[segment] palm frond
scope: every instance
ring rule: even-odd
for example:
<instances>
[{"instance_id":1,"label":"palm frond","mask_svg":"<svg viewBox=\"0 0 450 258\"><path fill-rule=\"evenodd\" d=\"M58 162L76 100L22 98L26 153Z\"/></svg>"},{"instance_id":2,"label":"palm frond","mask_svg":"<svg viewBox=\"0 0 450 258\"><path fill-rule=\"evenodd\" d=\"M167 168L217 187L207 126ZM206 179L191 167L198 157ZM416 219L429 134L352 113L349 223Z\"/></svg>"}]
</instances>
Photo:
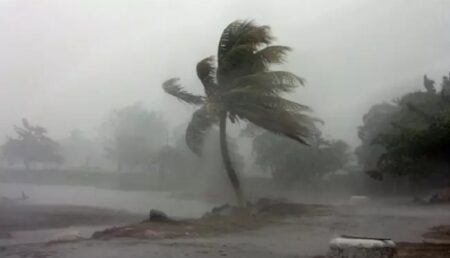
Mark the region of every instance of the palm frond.
<instances>
[{"instance_id":1,"label":"palm frond","mask_svg":"<svg viewBox=\"0 0 450 258\"><path fill-rule=\"evenodd\" d=\"M179 78L172 78L164 82L162 86L165 92L173 96L174 96L183 101L190 104L200 105L204 103L204 97L199 95L195 95L187 92L178 84Z\"/></svg>"},{"instance_id":2,"label":"palm frond","mask_svg":"<svg viewBox=\"0 0 450 258\"><path fill-rule=\"evenodd\" d=\"M256 125L276 134L280 134L304 144L308 145L307 138L309 137L312 128L309 120L305 119L306 115L302 120L297 114L291 112L280 110L275 110L253 105L240 105L242 106L235 107L232 112L236 114L241 119L247 120Z\"/></svg>"},{"instance_id":3,"label":"palm frond","mask_svg":"<svg viewBox=\"0 0 450 258\"><path fill-rule=\"evenodd\" d=\"M209 97L217 86L216 79L216 70L214 58L215 57L211 56L200 61L197 65L197 74L203 85L205 90L205 94Z\"/></svg>"},{"instance_id":4,"label":"palm frond","mask_svg":"<svg viewBox=\"0 0 450 258\"><path fill-rule=\"evenodd\" d=\"M207 110L205 106L195 111L189 124L187 128L185 137L187 146L197 155L201 155L203 146L204 140L205 135L210 127L215 123L216 123L216 119L208 114Z\"/></svg>"},{"instance_id":5,"label":"palm frond","mask_svg":"<svg viewBox=\"0 0 450 258\"><path fill-rule=\"evenodd\" d=\"M251 45L255 48L262 44L268 44L272 42L273 38L270 31L270 27L266 26L257 26L251 21L237 20L228 25L224 30L221 36L219 43L218 55L219 61L219 67L221 61L230 50L235 47L239 45L243 45L247 44Z\"/></svg>"},{"instance_id":6,"label":"palm frond","mask_svg":"<svg viewBox=\"0 0 450 258\"><path fill-rule=\"evenodd\" d=\"M289 47L281 46L270 46L255 52L255 47L251 44L243 44L233 47L221 60L218 72L221 84L222 83L228 84L227 78L236 78L256 73L265 72L268 70L270 64L280 63L284 62L286 54L290 49Z\"/></svg>"},{"instance_id":7,"label":"palm frond","mask_svg":"<svg viewBox=\"0 0 450 258\"><path fill-rule=\"evenodd\" d=\"M256 48L264 44L270 44L274 39L274 38L271 33L270 27L268 26L257 26L250 22L250 25L247 30L242 31L238 41L236 44L250 44L255 46L255 48Z\"/></svg>"},{"instance_id":8,"label":"palm frond","mask_svg":"<svg viewBox=\"0 0 450 258\"><path fill-rule=\"evenodd\" d=\"M259 65L265 67L269 64L276 64L283 63L287 54L287 52L291 51L291 48L286 46L272 45L274 46L269 46L264 48L260 50L255 53L255 60L257 60Z\"/></svg>"},{"instance_id":9,"label":"palm frond","mask_svg":"<svg viewBox=\"0 0 450 258\"><path fill-rule=\"evenodd\" d=\"M232 79L238 77L244 76L253 73L254 64L255 60L255 56L253 46L248 44L237 46L231 49L228 54L221 59L217 74L219 83L222 85L229 85Z\"/></svg>"},{"instance_id":10,"label":"palm frond","mask_svg":"<svg viewBox=\"0 0 450 258\"><path fill-rule=\"evenodd\" d=\"M262 72L244 76L236 79L233 83L230 92L241 92L258 93L262 95L276 95L282 92L290 92L297 87L301 85L304 85L305 81L304 79L292 73L284 71L269 71L267 72Z\"/></svg>"},{"instance_id":11,"label":"palm frond","mask_svg":"<svg viewBox=\"0 0 450 258\"><path fill-rule=\"evenodd\" d=\"M305 125L312 131L310 132L317 131L318 129L315 124L319 124L324 125L325 123L324 121L316 117L302 113L298 112L290 112L291 116L297 121L300 121Z\"/></svg>"},{"instance_id":12,"label":"palm frond","mask_svg":"<svg viewBox=\"0 0 450 258\"><path fill-rule=\"evenodd\" d=\"M250 105L260 106L265 108L277 110L282 110L290 112L307 112L311 111L310 107L301 104L275 95L268 95L251 93L241 92L235 92L224 95L224 102L228 108L233 108L233 106L245 104Z\"/></svg>"},{"instance_id":13,"label":"palm frond","mask_svg":"<svg viewBox=\"0 0 450 258\"><path fill-rule=\"evenodd\" d=\"M232 79L238 77L265 70L265 59L260 55L256 55L256 53L261 46L264 45L270 44L274 38L272 37L269 26L257 26L251 21L243 21L239 20L230 24L223 32L219 43L217 79L220 85L229 85ZM267 58L269 54L269 50L267 50L266 55Z\"/></svg>"}]
</instances>

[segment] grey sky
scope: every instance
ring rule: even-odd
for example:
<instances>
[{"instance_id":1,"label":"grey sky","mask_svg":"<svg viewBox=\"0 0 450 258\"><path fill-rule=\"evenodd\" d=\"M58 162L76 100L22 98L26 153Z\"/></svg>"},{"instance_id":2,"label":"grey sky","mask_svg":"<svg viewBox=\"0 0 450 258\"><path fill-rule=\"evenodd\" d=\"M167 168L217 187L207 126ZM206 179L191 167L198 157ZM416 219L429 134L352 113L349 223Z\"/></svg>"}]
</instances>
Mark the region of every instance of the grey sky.
<instances>
[{"instance_id":1,"label":"grey sky","mask_svg":"<svg viewBox=\"0 0 450 258\"><path fill-rule=\"evenodd\" d=\"M361 122L361 117L372 104L421 87L421 77L425 72L437 80L450 70L450 1L442 0L367 1L333 0L286 1L240 0L212 1L173 1L55 0L51 1L13 0L0 0L0 101L2 108L0 114L0 135L10 132L11 126L23 117L47 127L55 137L63 137L76 128L92 133L111 109L139 101L149 108L163 111L171 122L188 118L193 108L182 104L163 93L160 86L162 81L173 76L181 77L184 86L194 92L201 92L202 88L195 75L195 64L204 57L215 54L220 33L227 24L236 19L253 18L257 23L270 25L278 39L277 43L294 47L286 68L308 80L307 87L298 90L291 98L312 106L317 116L325 120L324 130L327 135L344 139L353 145L357 144L356 128Z\"/></svg>"}]
</instances>

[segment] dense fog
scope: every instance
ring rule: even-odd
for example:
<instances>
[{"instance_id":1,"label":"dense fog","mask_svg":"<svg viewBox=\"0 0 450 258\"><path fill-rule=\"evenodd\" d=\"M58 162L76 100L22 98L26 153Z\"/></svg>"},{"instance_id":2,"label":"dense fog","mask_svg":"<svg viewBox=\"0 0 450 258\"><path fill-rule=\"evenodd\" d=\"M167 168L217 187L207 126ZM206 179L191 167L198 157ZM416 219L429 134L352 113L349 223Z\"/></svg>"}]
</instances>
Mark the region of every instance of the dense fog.
<instances>
[{"instance_id":1,"label":"dense fog","mask_svg":"<svg viewBox=\"0 0 450 258\"><path fill-rule=\"evenodd\" d=\"M255 230L290 216L310 216L307 220L291 221L293 229L281 227L262 232L249 246L270 246L270 255L292 255L296 241L315 247L303 255L323 254L324 244L332 238L344 234L420 242L430 228L448 224L450 193L450 0L398 0L394 1L352 0L220 1L192 0L144 1L0 0L0 222L0 246L34 243L53 234L53 230L76 226L86 226L82 239L117 236L164 239L175 237L208 236L245 229ZM170 225L177 222L189 223L189 229L173 227L169 237L159 235L167 228L152 228L155 217ZM130 236L119 227L93 233L97 228L130 224ZM87 257L92 246L73 248L84 252L73 257ZM259 257L261 249L255 248L248 257ZM273 232L279 241L266 244ZM96 252L102 253L110 244L103 243ZM245 237L229 238L231 246ZM114 257L128 257L121 248ZM145 257L143 252L129 257ZM55 257L70 257L60 252Z\"/></svg>"},{"instance_id":2,"label":"dense fog","mask_svg":"<svg viewBox=\"0 0 450 258\"><path fill-rule=\"evenodd\" d=\"M133 104L138 101L150 109L162 111L172 127L188 120L192 110L164 94L159 85L169 77L180 77L185 88L193 92L202 92L201 86L195 75L195 64L205 56L215 55L219 36L227 24L236 19L254 19L257 23L270 25L277 39L276 43L294 48L286 64L287 69L305 78L308 84L290 97L312 106L316 115L325 121L324 129L327 135L345 140L353 146L358 144L356 127L361 124L362 115L373 104L421 87L421 77L425 73L438 78L447 72L450 61L447 54L450 37L448 33L448 1L286 1L220 1L196 1L192 2L178 1L98 1L92 2L80 1L0 1L0 27L2 34L0 48L2 59L0 72L1 102L10 112L0 113L1 134L10 133L12 124L24 117L46 126L54 137L61 138L67 136L74 128L95 136L100 123L111 109Z\"/></svg>"}]
</instances>

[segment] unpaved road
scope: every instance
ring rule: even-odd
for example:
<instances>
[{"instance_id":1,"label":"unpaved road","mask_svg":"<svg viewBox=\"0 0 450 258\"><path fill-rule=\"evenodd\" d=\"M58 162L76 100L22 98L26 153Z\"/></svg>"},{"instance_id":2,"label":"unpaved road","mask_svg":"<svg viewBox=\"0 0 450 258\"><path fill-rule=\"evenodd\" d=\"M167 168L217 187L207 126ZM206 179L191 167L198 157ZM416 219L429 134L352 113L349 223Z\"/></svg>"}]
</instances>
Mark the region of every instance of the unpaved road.
<instances>
[{"instance_id":1,"label":"unpaved road","mask_svg":"<svg viewBox=\"0 0 450 258\"><path fill-rule=\"evenodd\" d=\"M106 241L88 240L72 243L50 244L34 244L7 246L0 249L0 257L10 258L15 257L26 257L85 258L114 258L133 257L137 258L160 257L290 257L309 257L326 254L329 240L334 237L342 234L392 238L395 241L421 241L423 233L433 226L440 225L450 225L450 208L446 206L413 206L391 207L372 204L370 208L358 207L360 208L340 207L333 216L296 218L282 223L254 231L242 232L207 238L184 238L153 241L148 240L118 239Z\"/></svg>"}]
</instances>

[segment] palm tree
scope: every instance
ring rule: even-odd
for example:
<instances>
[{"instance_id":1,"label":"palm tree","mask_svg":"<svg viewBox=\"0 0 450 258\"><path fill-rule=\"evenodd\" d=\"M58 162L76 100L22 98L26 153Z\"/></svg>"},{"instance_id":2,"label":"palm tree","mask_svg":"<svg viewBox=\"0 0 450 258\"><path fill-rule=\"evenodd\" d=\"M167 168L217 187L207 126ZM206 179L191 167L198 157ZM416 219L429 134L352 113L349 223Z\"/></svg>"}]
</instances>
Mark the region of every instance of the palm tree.
<instances>
[{"instance_id":1,"label":"palm tree","mask_svg":"<svg viewBox=\"0 0 450 258\"><path fill-rule=\"evenodd\" d=\"M268 26L257 26L251 21L235 21L226 27L222 34L219 42L217 64L212 56L201 60L197 65L197 74L204 87L206 96L195 95L187 92L178 84L178 78L172 78L163 83L163 89L168 93L187 103L201 106L193 115L186 132L186 142L189 148L197 155L201 155L204 136L208 129L219 122L221 153L225 168L237 198L240 205L244 205L244 199L238 176L232 165L227 145L226 134L227 119L234 123L240 120L245 120L274 133L286 136L303 144L307 144L306 138L314 120L304 113L310 110L307 106L288 100L280 96L283 92L290 92L298 86L304 84L304 80L290 72L282 71L273 71L269 69L271 64L284 63L286 54L291 50L288 46L270 45L274 39Z\"/></svg>"}]
</instances>

